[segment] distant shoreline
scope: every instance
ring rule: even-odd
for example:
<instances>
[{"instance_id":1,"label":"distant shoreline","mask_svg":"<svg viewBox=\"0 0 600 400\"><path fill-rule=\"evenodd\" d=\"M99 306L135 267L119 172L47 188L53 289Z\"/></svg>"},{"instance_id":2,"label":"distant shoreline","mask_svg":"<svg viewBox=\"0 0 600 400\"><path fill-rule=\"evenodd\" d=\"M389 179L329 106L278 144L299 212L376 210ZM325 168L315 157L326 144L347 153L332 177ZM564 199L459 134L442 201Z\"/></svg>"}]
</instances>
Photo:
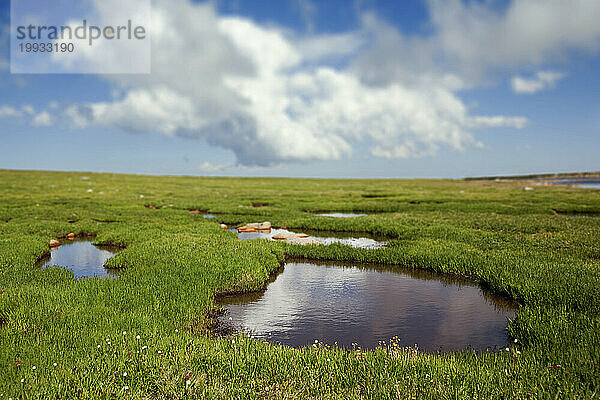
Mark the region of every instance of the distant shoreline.
<instances>
[{"instance_id":1,"label":"distant shoreline","mask_svg":"<svg viewBox=\"0 0 600 400\"><path fill-rule=\"evenodd\" d=\"M80 170L30 169L24 168L0 168L0 174L5 173L49 173L91 175L96 174L101 174L119 176L157 177L204 178L245 179L301 179L324 180L363 180L367 181L388 180L420 180L424 181L431 180L472 181L488 181L501 180L512 181L566 179L577 178L587 179L594 178L600 179L600 171L590 172L552 173L535 174L513 175L482 176L464 177L443 177L437 176L415 177L376 177L372 176L362 177L328 176L309 176L263 175L202 175L180 174L152 172L128 172L104 170L100 171Z\"/></svg>"},{"instance_id":2,"label":"distant shoreline","mask_svg":"<svg viewBox=\"0 0 600 400\"><path fill-rule=\"evenodd\" d=\"M487 180L523 180L546 179L569 178L581 178L596 177L600 177L600 170L595 172L583 172L561 173L534 174L522 175L494 176L470 177L462 178L466 181Z\"/></svg>"}]
</instances>

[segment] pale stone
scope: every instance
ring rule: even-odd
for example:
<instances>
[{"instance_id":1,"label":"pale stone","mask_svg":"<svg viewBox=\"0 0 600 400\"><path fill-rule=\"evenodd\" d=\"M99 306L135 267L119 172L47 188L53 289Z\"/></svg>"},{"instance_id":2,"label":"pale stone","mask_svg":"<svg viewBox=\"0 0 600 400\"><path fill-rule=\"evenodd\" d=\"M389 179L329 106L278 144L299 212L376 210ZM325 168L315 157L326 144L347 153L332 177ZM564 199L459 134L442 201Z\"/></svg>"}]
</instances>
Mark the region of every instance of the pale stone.
<instances>
[{"instance_id":1,"label":"pale stone","mask_svg":"<svg viewBox=\"0 0 600 400\"><path fill-rule=\"evenodd\" d=\"M255 230L270 230L272 226L270 222L266 221L267 222L257 223L250 223L238 228L238 230L254 229Z\"/></svg>"}]
</instances>

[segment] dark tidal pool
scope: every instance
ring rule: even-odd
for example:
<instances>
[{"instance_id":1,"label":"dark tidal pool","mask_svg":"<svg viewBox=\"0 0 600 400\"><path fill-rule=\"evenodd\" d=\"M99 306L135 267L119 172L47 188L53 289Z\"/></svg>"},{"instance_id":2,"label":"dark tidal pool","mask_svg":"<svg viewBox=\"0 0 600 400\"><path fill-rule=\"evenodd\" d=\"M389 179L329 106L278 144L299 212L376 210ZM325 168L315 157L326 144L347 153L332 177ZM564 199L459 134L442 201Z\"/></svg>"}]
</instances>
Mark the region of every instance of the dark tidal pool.
<instances>
[{"instance_id":1,"label":"dark tidal pool","mask_svg":"<svg viewBox=\"0 0 600 400\"><path fill-rule=\"evenodd\" d=\"M320 263L300 261L287 263L283 271L274 278L262 292L216 298L216 302L226 308L226 313L219 318L222 326L246 333L253 337L293 347L310 346L316 341L351 349L354 343L364 349L377 347L382 340L388 342L395 337L399 338L401 346L415 346L429 352L446 352L471 348L478 351L506 346L509 340L507 332L508 318L514 318L517 305L513 302L485 291L471 281L423 271L338 263Z\"/></svg>"},{"instance_id":2,"label":"dark tidal pool","mask_svg":"<svg viewBox=\"0 0 600 400\"><path fill-rule=\"evenodd\" d=\"M52 250L49 256L40 260L36 265L42 268L46 268L52 266L57 266L64 267L74 272L75 278L118 276L118 270L112 270L104 267L104 262L116 254L117 249L111 246L106 246L98 247L93 245L91 240L74 240L59 247Z\"/></svg>"}]
</instances>

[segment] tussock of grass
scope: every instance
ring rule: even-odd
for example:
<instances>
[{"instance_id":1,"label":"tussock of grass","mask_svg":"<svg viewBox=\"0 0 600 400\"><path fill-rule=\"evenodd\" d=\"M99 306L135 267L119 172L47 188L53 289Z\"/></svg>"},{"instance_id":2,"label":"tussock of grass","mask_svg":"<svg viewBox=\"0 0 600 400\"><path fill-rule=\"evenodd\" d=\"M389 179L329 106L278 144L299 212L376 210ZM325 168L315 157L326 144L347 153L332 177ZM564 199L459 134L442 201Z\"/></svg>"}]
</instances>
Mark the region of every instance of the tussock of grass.
<instances>
[{"instance_id":1,"label":"tussock of grass","mask_svg":"<svg viewBox=\"0 0 600 400\"><path fill-rule=\"evenodd\" d=\"M258 398L594 398L600 386L600 217L600 197L597 192L565 187L538 187L533 191L524 191L520 182L417 180L314 180L157 177L104 174L0 171L0 394L5 398ZM259 290L287 257L385 263L469 276L496 291L518 300L523 305L508 330L517 341L508 351L478 354L469 351L444 355L424 354L392 344L374 351L349 352L317 345L303 350L284 348L241 337L217 338L205 333L215 294ZM124 248L106 265L123 270L119 278L73 280L73 274L62 268L35 269L34 262L49 252L48 241L71 233L93 235L96 244L115 244ZM218 225L264 221L294 229L364 232L388 237L389 246L376 250L355 249L336 244L328 246L294 246L268 241L240 241ZM317 211L368 213L358 218L326 218L313 215ZM213 221L188 212L196 208L218 216ZM567 213L555 215L552 210L584 212L590 218L574 218Z\"/></svg>"}]
</instances>

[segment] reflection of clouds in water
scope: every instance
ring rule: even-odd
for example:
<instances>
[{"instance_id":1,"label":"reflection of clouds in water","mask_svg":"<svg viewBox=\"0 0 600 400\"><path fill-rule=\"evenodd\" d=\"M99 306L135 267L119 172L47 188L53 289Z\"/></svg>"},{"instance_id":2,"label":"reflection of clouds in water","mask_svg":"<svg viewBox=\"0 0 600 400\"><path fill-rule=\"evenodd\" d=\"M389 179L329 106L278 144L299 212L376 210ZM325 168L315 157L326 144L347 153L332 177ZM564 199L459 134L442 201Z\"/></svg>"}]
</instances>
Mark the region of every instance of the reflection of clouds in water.
<instances>
[{"instance_id":1,"label":"reflection of clouds in water","mask_svg":"<svg viewBox=\"0 0 600 400\"><path fill-rule=\"evenodd\" d=\"M95 247L90 241L76 241L74 242L65 244L51 251L49 260L43 264L43 268L50 266L61 266L73 271L76 278L99 276L106 276L111 274L104 267L104 263L116 253Z\"/></svg>"},{"instance_id":2,"label":"reflection of clouds in water","mask_svg":"<svg viewBox=\"0 0 600 400\"><path fill-rule=\"evenodd\" d=\"M358 248L362 248L373 249L383 247L385 244L385 242L379 242L373 239L360 237L361 238L340 238L324 237L326 238L318 237L313 237L317 240L325 245L329 245L335 243L339 243L347 245L351 247Z\"/></svg>"},{"instance_id":3,"label":"reflection of clouds in water","mask_svg":"<svg viewBox=\"0 0 600 400\"><path fill-rule=\"evenodd\" d=\"M482 292L476 287L462 287L456 295L446 297L446 309L437 325L437 336L442 338L440 342L459 343L467 335L473 343L485 343L487 337L494 336L507 339L505 328L507 324L507 317L513 318L515 313L500 305L496 305L491 301L483 296ZM502 346L503 342L499 340L493 345Z\"/></svg>"},{"instance_id":4,"label":"reflection of clouds in water","mask_svg":"<svg viewBox=\"0 0 600 400\"><path fill-rule=\"evenodd\" d=\"M570 178L556 180L551 182L553 184L566 185L570 185L581 188L600 189L600 179L597 177L583 177L576 179L568 179Z\"/></svg>"},{"instance_id":5,"label":"reflection of clouds in water","mask_svg":"<svg viewBox=\"0 0 600 400\"><path fill-rule=\"evenodd\" d=\"M459 285L432 279L431 273L420 278L389 271L364 268L317 265L308 263L291 263L286 265L283 273L267 287L263 296L255 298L250 304L232 304L224 301L234 322L252 331L259 337L294 346L308 345L316 339L330 343L336 341L346 347L357 341L362 347L375 347L379 340L388 340L397 335L405 346L418 343L420 348L435 350L441 347L445 350L455 350L471 346L477 349L504 345L506 341L505 329L507 312L498 312L476 285Z\"/></svg>"},{"instance_id":6,"label":"reflection of clouds in water","mask_svg":"<svg viewBox=\"0 0 600 400\"><path fill-rule=\"evenodd\" d=\"M240 311L240 321L242 325L255 332L269 332L275 330L285 330L294 329L293 321L301 317L311 321L312 316L321 313L321 307L326 306L326 299L339 297L339 292L343 289L344 283L342 278L343 274L341 270L330 268L313 268L309 265L303 269L304 264L287 264L283 273L274 282L270 284L262 297L251 307ZM317 322L316 318L313 322Z\"/></svg>"},{"instance_id":7,"label":"reflection of clouds in water","mask_svg":"<svg viewBox=\"0 0 600 400\"><path fill-rule=\"evenodd\" d=\"M320 213L315 215L326 217L341 218L352 218L356 217L367 216L367 214L347 213Z\"/></svg>"},{"instance_id":8,"label":"reflection of clouds in water","mask_svg":"<svg viewBox=\"0 0 600 400\"><path fill-rule=\"evenodd\" d=\"M331 232L318 232L320 233L312 232L304 232L311 235L309 236L325 245L329 245L335 243L340 243L352 247L357 248L374 249L384 247L386 243L382 240L377 240L370 237L362 237L369 235L355 234L343 234L337 235ZM273 229L269 231L243 232L238 234L239 239L241 240L260 239L258 238L273 240L273 236L277 235L294 234L294 232L284 229ZM237 232L237 229L229 229L233 232ZM330 236L321 236L323 235L332 235Z\"/></svg>"}]
</instances>

